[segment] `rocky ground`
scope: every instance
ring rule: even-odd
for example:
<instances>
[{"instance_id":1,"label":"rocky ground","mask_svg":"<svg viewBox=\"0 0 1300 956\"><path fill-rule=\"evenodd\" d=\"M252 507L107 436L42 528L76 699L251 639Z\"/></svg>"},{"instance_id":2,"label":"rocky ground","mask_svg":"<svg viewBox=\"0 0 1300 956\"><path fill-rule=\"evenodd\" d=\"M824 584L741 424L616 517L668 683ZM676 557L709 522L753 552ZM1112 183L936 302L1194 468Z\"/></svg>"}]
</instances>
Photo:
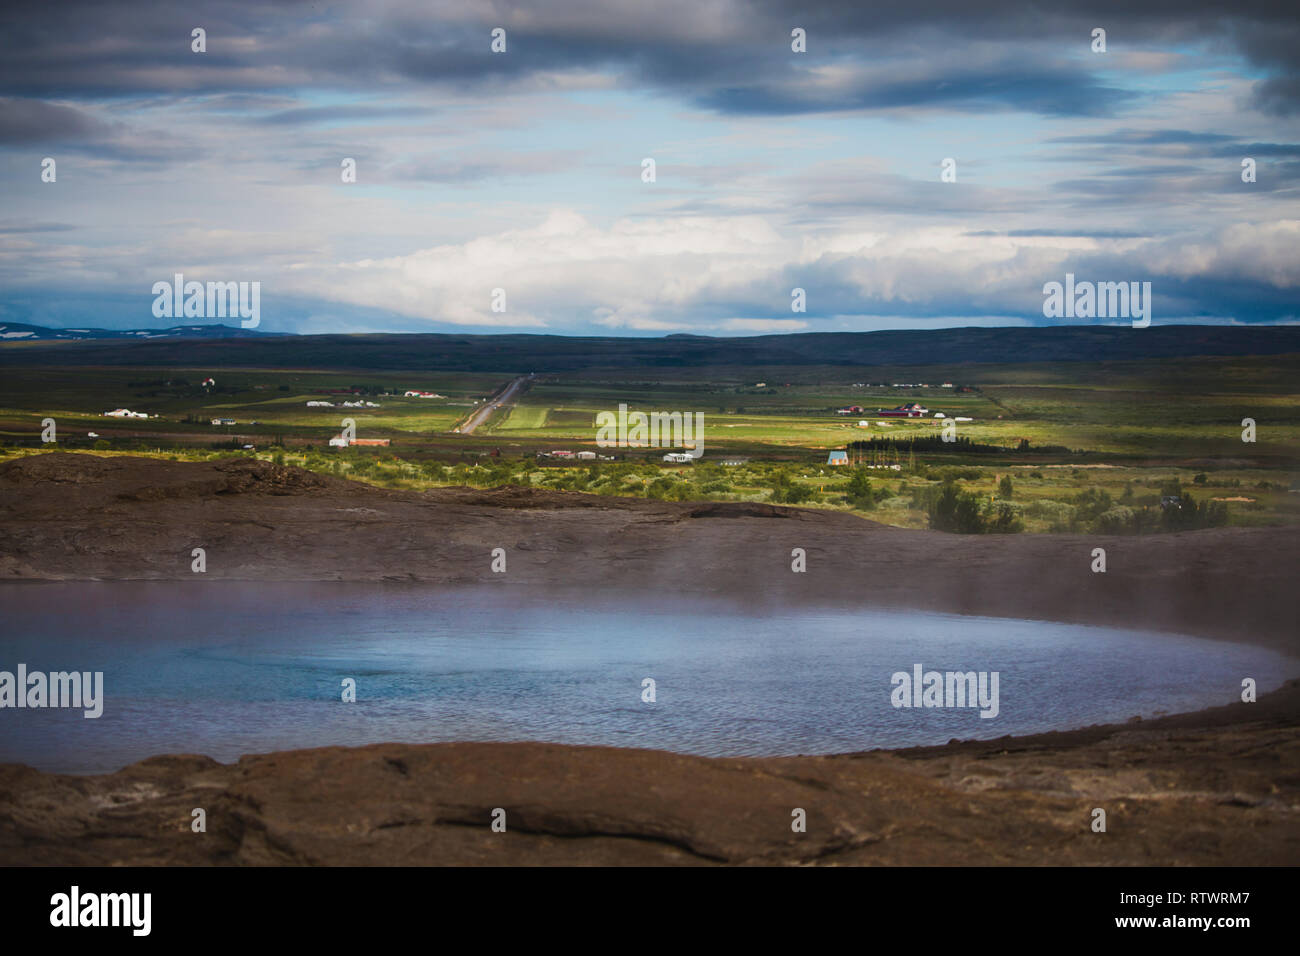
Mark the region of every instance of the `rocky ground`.
<instances>
[{"instance_id":1,"label":"rocky ground","mask_svg":"<svg viewBox=\"0 0 1300 956\"><path fill-rule=\"evenodd\" d=\"M257 755L226 766L198 756L161 756L97 778L58 776L11 764L0 768L0 863L396 863L771 863L992 864L1017 863L1294 864L1300 861L1300 686L1294 682L1258 702L1140 723L945 747L824 757L710 760L660 752L531 744L390 744ZM411 580L440 585L492 580L503 588L572 586L707 591L778 603L836 601L1167 630L1295 650L1300 593L1294 586L1297 536L1286 529L1226 529L1136 538L1081 536L956 536L884 527L851 515L746 504L693 504L605 498L522 489L391 492L252 460L198 464L50 453L0 464L0 580L193 579L191 549L206 549L208 578L263 580ZM508 573L492 575L490 552L506 548ZM207 833L190 831L191 809L206 809ZM1106 549L1107 573L1091 573L1092 550ZM807 551L807 573L790 571L793 548ZM1091 831L1093 808L1107 811L1107 833ZM790 830L795 807L807 811L807 833ZM506 833L488 828L496 807L506 810Z\"/></svg>"},{"instance_id":2,"label":"rocky ground","mask_svg":"<svg viewBox=\"0 0 1300 956\"><path fill-rule=\"evenodd\" d=\"M103 776L58 776L17 765L0 765L0 863L29 865L268 864L432 865L455 864L837 864L984 865L1014 864L1295 865L1300 857L1300 683L1294 682L1259 702L1135 724L932 748L835 756L769 759L710 759L653 751L549 745L466 743L328 748L251 756L226 766L200 756L160 756ZM806 811L807 832L792 832L793 810ZM206 811L206 833L191 830L195 807ZM1106 811L1106 833L1092 831L1095 808ZM505 810L505 833L491 831L494 809Z\"/></svg>"},{"instance_id":3,"label":"rocky ground","mask_svg":"<svg viewBox=\"0 0 1300 956\"><path fill-rule=\"evenodd\" d=\"M206 579L403 581L531 587L641 588L646 593L709 592L784 603L822 600L1174 631L1292 650L1300 611L1300 592L1293 584L1300 557L1300 537L1291 529L1222 529L1137 537L1081 535L957 535L893 528L844 513L740 503L679 503L516 488L485 490L446 488L422 493L388 490L249 459L202 463L58 453L0 462L0 580L193 580L191 549L206 549ZM506 549L507 574L490 572L493 548ZM1090 571L1096 547L1106 551L1107 573ZM806 573L790 570L794 548L806 551Z\"/></svg>"}]
</instances>

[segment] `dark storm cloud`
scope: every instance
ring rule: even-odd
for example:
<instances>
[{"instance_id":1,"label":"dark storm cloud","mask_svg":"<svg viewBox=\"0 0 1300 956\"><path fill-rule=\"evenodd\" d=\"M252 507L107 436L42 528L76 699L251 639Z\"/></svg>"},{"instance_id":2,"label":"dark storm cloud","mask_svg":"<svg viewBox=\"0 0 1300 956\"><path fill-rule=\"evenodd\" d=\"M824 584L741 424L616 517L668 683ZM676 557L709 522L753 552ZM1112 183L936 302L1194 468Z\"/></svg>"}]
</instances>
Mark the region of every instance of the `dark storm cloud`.
<instances>
[{"instance_id":1,"label":"dark storm cloud","mask_svg":"<svg viewBox=\"0 0 1300 956\"><path fill-rule=\"evenodd\" d=\"M29 146L56 147L63 152L93 155L98 158L121 159L146 162L160 162L186 158L185 145L167 131L153 131L146 137L123 123L102 121L75 107L20 98L0 98L0 145L21 148Z\"/></svg>"},{"instance_id":2,"label":"dark storm cloud","mask_svg":"<svg viewBox=\"0 0 1300 956\"><path fill-rule=\"evenodd\" d=\"M19 98L2 98L0 102L0 144L19 145L98 139L106 135L108 128L105 124L77 109L67 106Z\"/></svg>"},{"instance_id":3,"label":"dark storm cloud","mask_svg":"<svg viewBox=\"0 0 1300 956\"><path fill-rule=\"evenodd\" d=\"M963 0L882 5L790 0L649 6L641 0L590 3L580 0L510 7L488 3L398 2L371 10L344 3L203 2L185 5L145 2L69 2L36 7L9 5L0 16L0 90L16 95L45 98L302 89L380 89L414 83L489 90L545 85L556 73L600 71L726 112L767 113L930 106L1029 110L1047 115L1097 115L1112 112L1131 94L1111 88L1091 72L1114 64L1104 59L1071 68L1069 59L1086 50L1092 26L1105 27L1112 52L1202 43L1236 50L1267 76L1255 86L1257 106L1281 115L1300 107L1300 34L1293 4L1096 0L1048 6L1008 0L972 4ZM900 78L878 70L861 82L819 85L804 72L810 65L838 61L906 66ZM497 56L488 51L488 31L498 24L509 30L509 53ZM788 52L791 26L808 30L809 55L798 59ZM190 29L207 29L208 53L190 52ZM975 48L1004 47L1004 56L989 62Z\"/></svg>"}]
</instances>

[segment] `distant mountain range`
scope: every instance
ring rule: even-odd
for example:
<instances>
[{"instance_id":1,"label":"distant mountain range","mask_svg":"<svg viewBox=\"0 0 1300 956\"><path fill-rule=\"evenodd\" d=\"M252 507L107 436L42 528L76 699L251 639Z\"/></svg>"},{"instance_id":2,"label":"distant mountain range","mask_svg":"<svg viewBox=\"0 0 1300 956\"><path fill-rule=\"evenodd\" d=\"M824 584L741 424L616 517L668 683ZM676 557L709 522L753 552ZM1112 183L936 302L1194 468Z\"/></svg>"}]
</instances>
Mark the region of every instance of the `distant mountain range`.
<instances>
[{"instance_id":1,"label":"distant mountain range","mask_svg":"<svg viewBox=\"0 0 1300 956\"><path fill-rule=\"evenodd\" d=\"M312 368L510 372L560 372L592 369L741 367L746 366L906 366L1079 361L1173 360L1186 357L1300 354L1300 326L1097 326L965 328L918 331L803 333L724 338L681 334L653 338L507 334L273 334L216 325L184 326L153 330L50 329L9 323L0 327L0 366L65 366L69 365Z\"/></svg>"},{"instance_id":2,"label":"distant mountain range","mask_svg":"<svg viewBox=\"0 0 1300 956\"><path fill-rule=\"evenodd\" d=\"M94 328L55 329L20 323L0 323L0 341L37 341L60 340L189 338L227 338L261 336L269 334L255 330L209 324L203 325L175 326L164 329L113 330Z\"/></svg>"}]
</instances>

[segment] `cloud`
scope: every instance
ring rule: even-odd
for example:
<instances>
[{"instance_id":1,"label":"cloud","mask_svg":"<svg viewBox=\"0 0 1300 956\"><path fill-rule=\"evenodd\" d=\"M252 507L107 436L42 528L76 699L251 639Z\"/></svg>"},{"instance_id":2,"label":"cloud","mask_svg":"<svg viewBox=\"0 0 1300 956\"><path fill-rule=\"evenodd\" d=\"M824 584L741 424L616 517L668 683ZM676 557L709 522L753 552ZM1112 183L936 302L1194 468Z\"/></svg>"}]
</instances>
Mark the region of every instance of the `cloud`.
<instances>
[{"instance_id":1,"label":"cloud","mask_svg":"<svg viewBox=\"0 0 1300 956\"><path fill-rule=\"evenodd\" d=\"M1177 68L1167 47L1231 48L1262 76L1254 89L1257 107L1275 115L1291 115L1300 104L1300 25L1286 5L1245 0L1228 8L1208 3L1069 2L1048 7L1004 0L974 5L958 0L878 6L837 2L710 0L558 0L536 8L476 0L396 0L360 16L356 6L336 0L307 6L255 0L211 2L196 10L157 0L62 3L58 18L11 5L0 17L0 88L28 98L109 97L194 91L382 90L411 85L480 92L553 88L581 77L616 76L629 86L648 86L721 111L744 114L934 106L1019 109L1050 115L1105 115L1136 96L1097 78L1101 69L1141 71ZM1091 28L1104 22L1116 55L1111 61L1087 55ZM190 52L190 31L199 19L208 33L208 53ZM792 25L808 31L808 53L796 58L789 50ZM507 53L491 54L488 32L499 25L508 31Z\"/></svg>"},{"instance_id":2,"label":"cloud","mask_svg":"<svg viewBox=\"0 0 1300 956\"><path fill-rule=\"evenodd\" d=\"M17 145L56 143L70 141L102 140L109 135L109 126L77 108L61 104L17 98L0 98L0 144Z\"/></svg>"},{"instance_id":3,"label":"cloud","mask_svg":"<svg viewBox=\"0 0 1300 956\"><path fill-rule=\"evenodd\" d=\"M844 315L913 317L992 316L1041 317L1042 285L1069 272L1098 281L1151 281L1157 294L1190 316L1200 313L1186 283L1217 284L1216 298L1245 306L1255 298L1280 311L1300 284L1300 262L1293 254L1300 238L1300 220L1264 222L1169 238L976 235L947 226L787 238L761 217L621 220L603 228L569 210L556 209L538 224L390 258L343 263L324 270L303 262L281 279L285 292L328 294L331 299L436 322L467 326L535 326L562 329L588 322L609 329L645 331L753 331L810 329ZM791 315L791 291L805 288L808 313ZM492 289L506 290L507 313L491 311Z\"/></svg>"},{"instance_id":4,"label":"cloud","mask_svg":"<svg viewBox=\"0 0 1300 956\"><path fill-rule=\"evenodd\" d=\"M1290 11L1260 2L1133 5L1119 0L1040 5L1003 0L875 5L786 0L562 0L540 5L467 0L394 0L362 11L341 1L213 0L193 9L157 1L62 4L60 17L11 5L0 11L0 171L6 220L0 227L0 279L51 299L95 286L125 296L174 271L259 280L288 323L365 328L442 326L636 332L823 328L850 321L1041 320L1041 283L1068 270L1152 277L1164 311L1258 320L1297 313L1297 295L1285 246L1300 210L1300 121L1291 119L1300 31ZM58 185L38 181L41 156L59 158ZM638 163L649 154L659 160L657 184L641 184ZM808 289L809 313L790 313L789 289ZM1111 53L1089 51L1091 28L1105 26ZM507 28L508 53L490 53L489 30ZM958 182L939 182L942 157L958 158ZM792 27L808 30L808 54L790 52ZM190 52L190 29L208 30L208 53ZM1241 157L1258 159L1258 182L1240 181ZM341 158L358 161L357 183L340 182ZM490 309L493 288L506 289L507 312Z\"/></svg>"}]
</instances>

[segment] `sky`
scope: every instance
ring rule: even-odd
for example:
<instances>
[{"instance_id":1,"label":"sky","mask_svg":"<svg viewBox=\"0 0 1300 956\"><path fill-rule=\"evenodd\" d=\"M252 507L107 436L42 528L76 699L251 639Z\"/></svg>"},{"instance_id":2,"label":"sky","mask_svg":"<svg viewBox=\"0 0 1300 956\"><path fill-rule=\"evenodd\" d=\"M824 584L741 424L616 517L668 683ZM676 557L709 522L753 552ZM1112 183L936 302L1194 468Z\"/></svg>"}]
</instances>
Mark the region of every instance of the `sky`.
<instances>
[{"instance_id":1,"label":"sky","mask_svg":"<svg viewBox=\"0 0 1300 956\"><path fill-rule=\"evenodd\" d=\"M1128 324L1125 318L1045 318L1044 285L1052 281L1151 282L1151 324L1300 322L1300 11L1294 2L915 2L891 4L715 0L553 0L526 2L54 2L0 11L0 320L60 327L150 328L180 323L154 317L156 281L260 282L262 332L544 332L585 335L744 334L999 325ZM344 182L344 159L355 161L355 182ZM1245 159L1254 160L1254 182L1242 181Z\"/></svg>"}]
</instances>

